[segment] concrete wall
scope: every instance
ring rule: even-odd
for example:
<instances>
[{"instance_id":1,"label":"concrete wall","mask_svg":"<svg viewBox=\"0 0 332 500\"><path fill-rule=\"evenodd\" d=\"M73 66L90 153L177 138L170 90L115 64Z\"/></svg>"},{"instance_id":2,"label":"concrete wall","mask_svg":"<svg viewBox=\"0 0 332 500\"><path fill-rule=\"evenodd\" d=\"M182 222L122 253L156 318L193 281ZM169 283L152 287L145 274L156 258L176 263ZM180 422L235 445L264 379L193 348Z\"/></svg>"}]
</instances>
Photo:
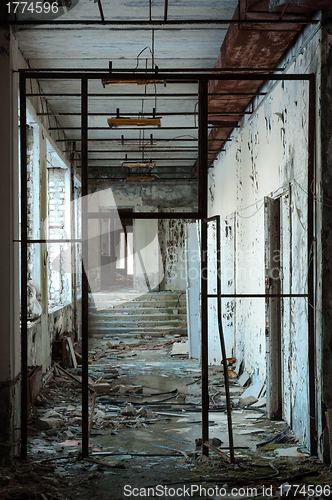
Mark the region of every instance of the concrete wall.
<instances>
[{"instance_id":1,"label":"concrete wall","mask_svg":"<svg viewBox=\"0 0 332 500\"><path fill-rule=\"evenodd\" d=\"M268 92L268 96L254 100L254 114L242 120L240 128L209 172L209 189L212 195L209 201L209 217L218 213L221 217L221 237L223 294L233 292L251 294L265 293L266 213L264 209L264 196L280 200L281 214L280 243L281 247L282 289L283 293L305 293L307 276L307 178L308 158L307 151L309 106L308 101L308 84L302 81L290 82L268 83L262 87L262 91ZM299 439L309 446L308 371L308 348L307 303L302 299L284 299L281 316L282 356L281 364L282 368L283 417L291 424ZM225 333L229 356L233 353L251 375L253 381L266 381L266 353L268 346L266 339L266 316L264 299L247 298L234 301L223 299L223 320L227 327ZM280 65L287 67L287 74L316 72L318 95L320 91L320 33L313 34L314 27L307 27ZM218 332L215 327L209 334L217 338ZM316 213L319 218L320 206L316 205ZM318 157L316 169L320 170L320 162ZM318 329L317 342L320 334Z\"/></svg>"},{"instance_id":2,"label":"concrete wall","mask_svg":"<svg viewBox=\"0 0 332 500\"><path fill-rule=\"evenodd\" d=\"M78 320L80 303L76 301L76 294L72 288L71 269L71 252L68 244L58 244L44 243L29 245L28 278L36 290L37 299L43 311L38 319L28 323L28 365L42 365L45 372L51 364L51 345L59 332L74 331L79 338L81 326ZM70 181L70 172L67 160L56 146L36 114L30 102L28 114L29 131L28 154L28 220L29 238L39 239L48 238L54 239L71 237L70 203L74 186ZM30 300L31 317L36 316L36 308Z\"/></svg>"},{"instance_id":3,"label":"concrete wall","mask_svg":"<svg viewBox=\"0 0 332 500\"><path fill-rule=\"evenodd\" d=\"M184 233L185 221L167 220L162 221L152 220L142 220L136 219L134 223L134 288L148 290L160 286L160 290L185 290L185 276ZM92 183L90 192L99 194L99 209L106 209L109 205L108 189L111 188L114 199L114 203L117 209L131 209L135 212L177 211L182 212L195 210L197 206L197 182L190 182L178 183L175 190L173 184L142 183L134 185L127 183L111 184L103 183L102 190Z\"/></svg>"},{"instance_id":4,"label":"concrete wall","mask_svg":"<svg viewBox=\"0 0 332 500\"><path fill-rule=\"evenodd\" d=\"M20 365L19 285L18 263L19 259L19 244L13 240L19 241L18 185L19 181L18 168L18 75L13 73L17 62L17 52L11 42L9 30L1 28L0 33L0 97L2 117L0 128L1 145L0 152L1 177L0 190L0 225L1 231L0 262L2 285L0 291L1 330L0 373L0 461L6 460L18 449L11 445L19 439L20 413L20 385L19 381Z\"/></svg>"},{"instance_id":5,"label":"concrete wall","mask_svg":"<svg viewBox=\"0 0 332 500\"><path fill-rule=\"evenodd\" d=\"M1 146L0 150L1 178L0 193L2 243L0 249L0 260L2 285L0 293L1 325L0 382L0 460L6 460L19 450L14 444L19 441L20 418L20 383L19 376L21 368L20 333L19 238L19 145L18 74L13 71L21 68L27 68L27 64L18 49L17 44L9 29L1 28L0 33L0 104L2 115L0 126ZM30 214L29 237L46 238L44 225L47 215L47 196L46 167L47 163L46 136L52 142L55 149L61 155L60 151L41 121L37 117L37 112L45 111L46 101L39 98L34 98L26 104L33 117L33 122L39 126L30 125L28 132L28 147L28 167L29 171L28 186L28 210ZM28 270L28 278L35 285L43 311L41 316L33 325L29 331L29 364L42 364L44 369L50 365L50 345L53 331L61 324L70 330L71 313L64 312L48 317L47 262L45 244L31 246ZM38 92L38 82L30 81L29 91ZM56 121L51 117L46 126L56 125ZM29 313L35 313L30 302Z\"/></svg>"},{"instance_id":6,"label":"concrete wall","mask_svg":"<svg viewBox=\"0 0 332 500\"><path fill-rule=\"evenodd\" d=\"M317 380L322 379L321 393L317 394L322 402L321 408L320 421L319 443L323 449L325 461L330 462L327 430L325 416L326 409L332 407L332 365L331 361L332 351L332 317L331 313L332 295L332 275L331 271L332 265L332 220L331 216L332 198L332 127L331 123L332 107L332 24L331 19L324 28L322 42L322 78L321 109L325 111L321 113L321 125L318 132L321 136L321 155L322 165L321 176L317 179L321 184L321 189L318 193L318 200L322 209L322 218L320 222L321 242L318 238L317 251L321 255L321 259L317 259L317 286L322 289L322 301L318 305L318 313L316 319L318 325L323 331L323 340L317 337L317 360L323 363L317 362Z\"/></svg>"},{"instance_id":7,"label":"concrete wall","mask_svg":"<svg viewBox=\"0 0 332 500\"><path fill-rule=\"evenodd\" d=\"M162 261L164 276L163 280L160 285L161 290L186 290L186 271L185 232L186 220L178 219L165 220L159 220L159 242L161 247ZM180 207L175 210L182 213L189 209Z\"/></svg>"}]
</instances>

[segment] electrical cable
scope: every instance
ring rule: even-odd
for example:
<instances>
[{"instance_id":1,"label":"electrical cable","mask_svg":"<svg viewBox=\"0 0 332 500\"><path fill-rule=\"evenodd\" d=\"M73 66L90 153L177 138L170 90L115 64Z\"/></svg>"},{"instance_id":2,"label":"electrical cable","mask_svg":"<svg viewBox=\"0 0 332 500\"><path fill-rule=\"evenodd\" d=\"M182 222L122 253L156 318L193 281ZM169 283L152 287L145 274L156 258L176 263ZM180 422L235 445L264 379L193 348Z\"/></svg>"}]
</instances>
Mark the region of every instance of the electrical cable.
<instances>
[{"instance_id":1,"label":"electrical cable","mask_svg":"<svg viewBox=\"0 0 332 500\"><path fill-rule=\"evenodd\" d=\"M279 442L288 434L291 429L288 425L282 432L265 441L266 442L259 443L255 446L258 448L264 446L273 442Z\"/></svg>"}]
</instances>

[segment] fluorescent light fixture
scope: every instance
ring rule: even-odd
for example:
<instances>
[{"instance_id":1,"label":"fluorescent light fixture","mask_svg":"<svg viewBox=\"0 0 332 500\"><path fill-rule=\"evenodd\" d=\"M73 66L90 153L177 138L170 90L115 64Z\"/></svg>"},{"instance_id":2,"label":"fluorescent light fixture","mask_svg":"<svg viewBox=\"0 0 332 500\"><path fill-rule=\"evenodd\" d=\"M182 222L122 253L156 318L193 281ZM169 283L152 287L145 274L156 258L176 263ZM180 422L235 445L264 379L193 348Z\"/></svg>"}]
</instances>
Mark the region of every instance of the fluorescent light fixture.
<instances>
[{"instance_id":1,"label":"fluorescent light fixture","mask_svg":"<svg viewBox=\"0 0 332 500\"><path fill-rule=\"evenodd\" d=\"M151 168L155 167L155 163L147 162L141 161L143 162L122 162L122 167L133 168L142 167L146 167Z\"/></svg>"},{"instance_id":2,"label":"fluorescent light fixture","mask_svg":"<svg viewBox=\"0 0 332 500\"><path fill-rule=\"evenodd\" d=\"M130 180L154 180L156 179L152 176L129 176L125 179Z\"/></svg>"},{"instance_id":3,"label":"fluorescent light fixture","mask_svg":"<svg viewBox=\"0 0 332 500\"><path fill-rule=\"evenodd\" d=\"M108 124L110 128L134 126L152 126L161 127L161 119L159 118L121 118L117 117L119 118L111 118L107 119Z\"/></svg>"},{"instance_id":4,"label":"fluorescent light fixture","mask_svg":"<svg viewBox=\"0 0 332 500\"><path fill-rule=\"evenodd\" d=\"M106 85L133 84L141 85L156 84L164 84L164 80L151 79L143 80L118 80L106 79L108 80L103 79L101 83L105 86Z\"/></svg>"}]
</instances>

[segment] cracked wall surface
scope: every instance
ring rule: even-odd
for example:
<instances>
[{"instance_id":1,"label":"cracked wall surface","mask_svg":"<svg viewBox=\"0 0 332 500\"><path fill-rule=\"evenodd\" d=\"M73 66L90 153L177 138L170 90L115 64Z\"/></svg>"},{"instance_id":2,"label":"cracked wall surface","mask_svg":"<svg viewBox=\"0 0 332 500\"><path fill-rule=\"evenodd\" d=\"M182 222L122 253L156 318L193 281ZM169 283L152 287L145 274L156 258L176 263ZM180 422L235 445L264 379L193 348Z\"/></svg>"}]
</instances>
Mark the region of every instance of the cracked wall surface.
<instances>
[{"instance_id":1,"label":"cracked wall surface","mask_svg":"<svg viewBox=\"0 0 332 500\"><path fill-rule=\"evenodd\" d=\"M280 255L276 262L276 268L280 268L282 293L305 293L307 288L307 213L308 121L309 117L308 84L302 81L285 81L280 83L269 82L262 86L262 91L268 92L267 96L254 98L252 116L243 118L239 132L233 133L233 141L227 145L225 153L221 153L209 172L209 188L211 192L209 203L209 216L221 214L222 275L229 275L228 279L223 279L223 293L229 293L228 284L234 282L234 291L239 294L265 294L265 278L267 274L265 258L266 234L265 196L279 200L281 215L280 228ZM283 417L293 428L300 441L308 445L309 441L308 372L308 344L307 305L305 299L283 299L280 312L282 342L281 349L281 361L283 398L282 411ZM235 340L235 357L243 363L253 382L266 381L267 371L267 349L265 300L257 298L240 298L231 304L223 298L223 321L228 324L226 342L232 335ZM314 34L314 28L307 27L281 63L289 74L316 72L317 96L320 96L320 49L321 32ZM234 221L233 247L228 244L229 237L224 229ZM317 343L321 339L320 318L317 318ZM228 266L233 251L235 258L234 268ZM316 204L315 208L318 219L321 205ZM320 160L318 156L316 169L320 171ZM218 333L215 327L213 334L216 338ZM317 380L317 392L321 383ZM319 181L316 187L319 193ZM319 124L319 113L316 118Z\"/></svg>"}]
</instances>

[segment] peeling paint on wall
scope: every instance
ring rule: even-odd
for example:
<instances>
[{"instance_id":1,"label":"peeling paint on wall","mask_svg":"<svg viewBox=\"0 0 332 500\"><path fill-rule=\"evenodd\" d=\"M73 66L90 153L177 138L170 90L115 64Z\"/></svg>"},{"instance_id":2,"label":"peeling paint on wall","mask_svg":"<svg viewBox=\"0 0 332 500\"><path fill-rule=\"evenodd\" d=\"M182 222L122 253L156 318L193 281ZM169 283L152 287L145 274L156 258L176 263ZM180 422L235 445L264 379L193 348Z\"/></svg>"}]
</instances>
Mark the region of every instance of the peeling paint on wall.
<instances>
[{"instance_id":1,"label":"peeling paint on wall","mask_svg":"<svg viewBox=\"0 0 332 500\"><path fill-rule=\"evenodd\" d=\"M234 292L249 294L265 294L264 236L264 196L281 199L282 222L281 243L284 293L302 293L306 292L307 272L307 175L308 85L302 81L287 81L276 84L269 82L261 89L267 91L273 86L272 92L264 98L255 98L254 113L249 117L244 117L239 131L234 133L233 141L226 145L226 150L215 163L209 174L209 188L213 194L209 202L209 217L220 213L222 245L229 239L228 221L232 213L236 213L234 270L232 276L222 280L222 293L228 293L228 286L235 282ZM309 427L308 388L308 348L307 305L304 299L284 299L282 314L282 365L280 369L284 371L283 384L283 417L291 424L299 439L308 445ZM242 361L253 381L264 381L266 377L265 340L265 312L264 299L252 298L236 299L234 316L229 304L223 304L223 322L233 333L235 345L235 357ZM311 65L310 72L317 68L317 82L320 78L319 55L319 33L308 44L288 69L289 74L302 72ZM299 37L292 51L297 52L312 28L308 28ZM284 65L292 58L292 52L285 57ZM208 333L217 337L219 332L215 329Z\"/></svg>"}]
</instances>

